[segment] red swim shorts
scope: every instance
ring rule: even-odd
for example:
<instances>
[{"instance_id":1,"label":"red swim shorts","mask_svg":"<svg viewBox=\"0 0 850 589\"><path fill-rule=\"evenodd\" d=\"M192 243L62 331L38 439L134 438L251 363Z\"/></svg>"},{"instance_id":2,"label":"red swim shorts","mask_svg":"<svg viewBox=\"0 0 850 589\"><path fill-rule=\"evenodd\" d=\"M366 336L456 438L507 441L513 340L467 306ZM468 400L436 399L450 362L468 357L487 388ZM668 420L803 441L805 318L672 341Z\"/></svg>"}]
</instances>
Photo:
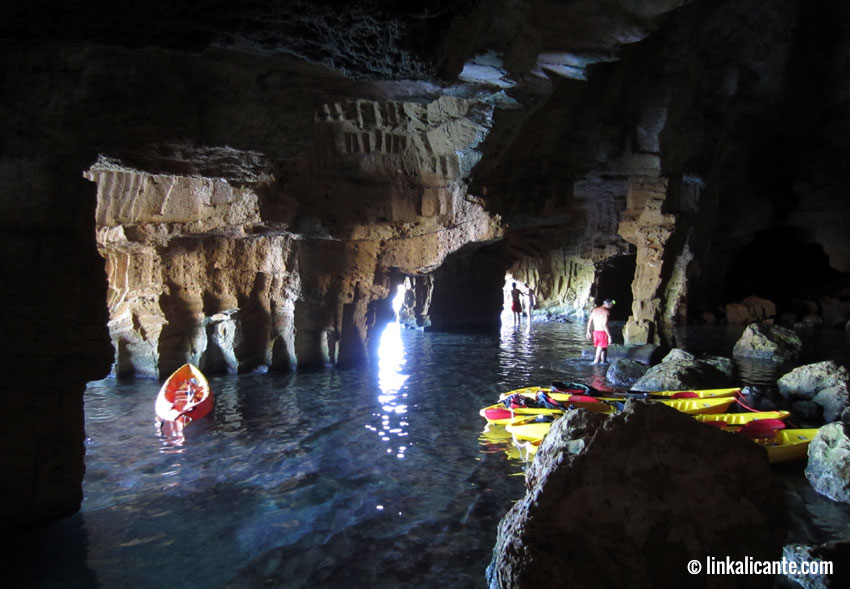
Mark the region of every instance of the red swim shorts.
<instances>
[{"instance_id":1,"label":"red swim shorts","mask_svg":"<svg viewBox=\"0 0 850 589\"><path fill-rule=\"evenodd\" d=\"M521 313L522 311L522 305L519 303L514 302L512 305L512 312L517 313Z\"/></svg>"},{"instance_id":2,"label":"red swim shorts","mask_svg":"<svg viewBox=\"0 0 850 589\"><path fill-rule=\"evenodd\" d=\"M607 348L609 343L608 336L605 331L593 331L593 341L594 347L598 347Z\"/></svg>"}]
</instances>

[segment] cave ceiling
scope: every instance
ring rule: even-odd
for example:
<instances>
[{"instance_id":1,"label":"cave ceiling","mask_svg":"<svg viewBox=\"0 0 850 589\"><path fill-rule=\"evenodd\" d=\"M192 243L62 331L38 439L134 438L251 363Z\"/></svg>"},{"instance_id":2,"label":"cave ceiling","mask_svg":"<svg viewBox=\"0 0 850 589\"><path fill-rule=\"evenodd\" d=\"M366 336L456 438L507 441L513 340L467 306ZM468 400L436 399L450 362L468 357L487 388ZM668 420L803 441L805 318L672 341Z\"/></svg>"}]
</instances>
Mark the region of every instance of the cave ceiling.
<instances>
[{"instance_id":1,"label":"cave ceiling","mask_svg":"<svg viewBox=\"0 0 850 589\"><path fill-rule=\"evenodd\" d=\"M628 177L649 174L693 176L701 186L710 173L761 185L746 188L768 200L786 199L791 216L797 197L770 189L784 163L812 145L795 142L784 157L754 153L777 136L762 132L774 124L775 97L789 76L835 79L834 64L810 59L819 47L813 32L831 22L845 22L841 7L803 9L801 25L795 2L776 0L760 4L679 0L425 0L414 5L386 0L328 1L251 1L56 2L37 0L0 7L0 37L17 46L56 44L71 64L89 62L92 66L79 82L122 109L103 113L103 107L81 101L78 120L98 122L87 131L105 169L223 178L239 184L275 178L282 183L306 171L302 160L309 156L328 123L350 123L349 110L363 110L360 101L390 101L426 105L450 97L471 102L452 116L438 116L423 126L386 121L360 149L374 148L377 133L446 134L437 148L425 141L415 159L480 197L489 211L516 229L534 228L566 238L595 223L607 240L617 241L616 215L623 210ZM824 127L825 108L808 109L808 86L800 83L787 101L789 130L810 139ZM363 185L385 184L386 170L346 164L329 174L346 174ZM814 139L844 145L841 122ZM423 170L399 167L394 183L408 183ZM741 217L735 196L717 216L728 219ZM743 170L751 162L761 163L766 181ZM810 30L805 44L794 38L795 27ZM759 229L737 226L741 241ZM745 147L732 149L720 143L730 136ZM842 27L833 23L828 39L841 38ZM348 141L363 128L338 133ZM844 94L840 83L831 82L836 97ZM797 54L786 58L793 42ZM833 52L845 51L830 41Z\"/></svg>"}]
</instances>

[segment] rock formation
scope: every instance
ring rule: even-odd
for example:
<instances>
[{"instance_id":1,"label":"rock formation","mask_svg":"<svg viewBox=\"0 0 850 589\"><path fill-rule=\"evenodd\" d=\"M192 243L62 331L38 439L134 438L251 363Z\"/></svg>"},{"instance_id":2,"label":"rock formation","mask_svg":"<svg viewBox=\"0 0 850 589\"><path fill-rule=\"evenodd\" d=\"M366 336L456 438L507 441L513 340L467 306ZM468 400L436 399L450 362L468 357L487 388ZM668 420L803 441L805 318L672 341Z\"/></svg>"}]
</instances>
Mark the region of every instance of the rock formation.
<instances>
[{"instance_id":1,"label":"rock formation","mask_svg":"<svg viewBox=\"0 0 850 589\"><path fill-rule=\"evenodd\" d=\"M733 356L761 359L778 362L784 362L798 358L802 348L802 344L799 337L793 330L778 326L763 325L758 323L752 323L747 326L739 339L733 347Z\"/></svg>"},{"instance_id":2,"label":"rock formation","mask_svg":"<svg viewBox=\"0 0 850 589\"><path fill-rule=\"evenodd\" d=\"M686 390L691 389L720 388L731 385L732 373L731 360L719 357L705 357L699 358L681 349L676 348L666 355L660 363L653 366L632 384L631 389L641 391Z\"/></svg>"},{"instance_id":3,"label":"rock formation","mask_svg":"<svg viewBox=\"0 0 850 589\"><path fill-rule=\"evenodd\" d=\"M741 559L746 555L761 561L778 558L785 535L782 497L772 481L765 452L750 441L705 426L667 407L631 401L624 412L610 416L577 410L554 422L526 474L527 491L502 520L488 573L489 587L592 587L621 585L625 578L631 587L688 586L709 586L705 576L688 574L685 566L691 558L704 562L706 555L721 554ZM739 578L737 586L773 586L770 576Z\"/></svg>"},{"instance_id":4,"label":"rock formation","mask_svg":"<svg viewBox=\"0 0 850 589\"><path fill-rule=\"evenodd\" d=\"M830 422L840 419L842 413L850 404L850 373L845 367L838 365L831 360L817 363L801 366L782 376L777 382L779 392L785 399L798 403L813 403L819 408L825 422Z\"/></svg>"},{"instance_id":5,"label":"rock formation","mask_svg":"<svg viewBox=\"0 0 850 589\"><path fill-rule=\"evenodd\" d=\"M805 470L806 476L816 491L836 501L850 503L850 431L847 426L839 421L822 426L809 446L808 455L809 459Z\"/></svg>"}]
</instances>

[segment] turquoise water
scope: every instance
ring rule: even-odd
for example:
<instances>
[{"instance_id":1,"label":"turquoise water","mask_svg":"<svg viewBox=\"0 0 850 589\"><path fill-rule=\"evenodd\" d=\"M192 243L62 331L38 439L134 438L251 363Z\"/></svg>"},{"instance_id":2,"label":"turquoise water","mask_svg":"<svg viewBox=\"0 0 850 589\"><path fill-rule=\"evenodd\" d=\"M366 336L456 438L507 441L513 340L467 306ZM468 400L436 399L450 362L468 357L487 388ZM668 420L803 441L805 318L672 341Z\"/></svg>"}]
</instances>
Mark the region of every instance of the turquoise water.
<instances>
[{"instance_id":1,"label":"turquoise water","mask_svg":"<svg viewBox=\"0 0 850 589\"><path fill-rule=\"evenodd\" d=\"M217 403L212 417L189 425L182 437L166 437L154 427L153 405L160 383L145 380L93 382L86 391L87 466L82 511L41 531L32 538L31 575L37 587L144 587L165 584L180 587L483 587L499 518L523 492L522 462L509 456L510 445L488 438L478 411L506 390L558 380L579 380L601 386L606 368L589 364L582 324L536 323L476 334L442 334L390 329L383 335L381 361L364 370L211 377ZM793 539L850 537L848 509L808 491L798 466L777 472L792 498ZM680 339L689 349L729 355L739 330L717 327L681 330ZM737 364L743 384L775 382L779 367L756 363ZM846 334L835 331L833 342L809 346L815 356L822 350L847 353Z\"/></svg>"}]
</instances>

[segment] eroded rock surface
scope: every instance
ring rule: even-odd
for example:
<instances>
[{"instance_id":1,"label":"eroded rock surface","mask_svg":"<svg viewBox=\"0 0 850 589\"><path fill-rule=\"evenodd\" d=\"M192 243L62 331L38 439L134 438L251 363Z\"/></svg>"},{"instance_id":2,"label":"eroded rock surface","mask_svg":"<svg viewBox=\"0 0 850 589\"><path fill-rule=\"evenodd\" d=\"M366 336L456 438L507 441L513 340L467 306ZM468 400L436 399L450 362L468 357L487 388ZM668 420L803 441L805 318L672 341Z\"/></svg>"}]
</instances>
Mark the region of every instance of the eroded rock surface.
<instances>
[{"instance_id":1,"label":"eroded rock surface","mask_svg":"<svg viewBox=\"0 0 850 589\"><path fill-rule=\"evenodd\" d=\"M815 490L833 500L850 504L850 426L839 421L822 426L809 446L808 455L808 461L805 472L807 478Z\"/></svg>"},{"instance_id":2,"label":"eroded rock surface","mask_svg":"<svg viewBox=\"0 0 850 589\"><path fill-rule=\"evenodd\" d=\"M649 368L632 386L632 390L645 391L680 390L714 388L720 388L730 385L732 376L732 366L730 360L719 357L704 357L700 358L684 350L677 348L667 354L661 362Z\"/></svg>"},{"instance_id":3,"label":"eroded rock surface","mask_svg":"<svg viewBox=\"0 0 850 589\"><path fill-rule=\"evenodd\" d=\"M499 525L498 539L487 574L490 588L620 586L625 578L632 587L701 586L706 577L689 575L685 567L692 558L704 562L707 555L728 555L735 559L773 560L780 556L785 533L782 493L774 486L764 450L747 440L697 423L690 417L666 407L631 401L624 412L610 416L578 410L557 421L547 435L526 475L527 494L514 505ZM772 586L770 577L740 577L736 586Z\"/></svg>"},{"instance_id":4,"label":"eroded rock surface","mask_svg":"<svg viewBox=\"0 0 850 589\"><path fill-rule=\"evenodd\" d=\"M752 323L747 326L739 339L733 347L733 355L779 362L789 361L798 358L802 349L802 343L799 336L792 330L784 327L766 325L759 323Z\"/></svg>"},{"instance_id":5,"label":"eroded rock surface","mask_svg":"<svg viewBox=\"0 0 850 589\"><path fill-rule=\"evenodd\" d=\"M819 408L824 421L829 422L840 419L843 412L850 404L850 372L843 366L837 364L833 361L825 361L798 367L778 379L777 384L779 392L785 399L795 403L812 403Z\"/></svg>"}]
</instances>

